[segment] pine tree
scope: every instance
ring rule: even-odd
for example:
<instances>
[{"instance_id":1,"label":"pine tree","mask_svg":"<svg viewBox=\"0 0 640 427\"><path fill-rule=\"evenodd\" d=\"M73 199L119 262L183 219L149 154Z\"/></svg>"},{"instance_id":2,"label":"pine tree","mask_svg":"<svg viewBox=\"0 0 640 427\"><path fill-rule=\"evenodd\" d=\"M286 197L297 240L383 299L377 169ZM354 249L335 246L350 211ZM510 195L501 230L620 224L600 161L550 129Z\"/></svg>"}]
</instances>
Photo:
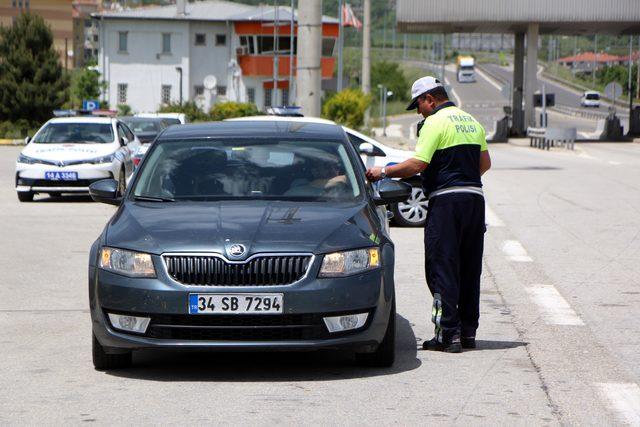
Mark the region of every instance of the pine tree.
<instances>
[{"instance_id":1,"label":"pine tree","mask_svg":"<svg viewBox=\"0 0 640 427\"><path fill-rule=\"evenodd\" d=\"M11 27L0 27L0 121L21 122L26 121L32 126L37 126L52 116L52 111L62 106L67 99L68 78L63 72L58 56L53 46L53 36L49 27L39 15L21 14Z\"/></svg>"}]
</instances>

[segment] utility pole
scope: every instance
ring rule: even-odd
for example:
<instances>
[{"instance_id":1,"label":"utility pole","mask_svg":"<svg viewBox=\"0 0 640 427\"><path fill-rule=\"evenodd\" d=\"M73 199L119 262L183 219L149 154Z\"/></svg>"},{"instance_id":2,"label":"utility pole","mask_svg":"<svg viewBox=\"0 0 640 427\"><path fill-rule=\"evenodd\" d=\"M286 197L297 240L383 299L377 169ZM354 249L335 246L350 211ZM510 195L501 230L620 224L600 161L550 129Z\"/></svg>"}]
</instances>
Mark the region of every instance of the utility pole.
<instances>
[{"instance_id":1,"label":"utility pole","mask_svg":"<svg viewBox=\"0 0 640 427\"><path fill-rule=\"evenodd\" d=\"M575 77L576 70L576 66L577 46L577 36L574 36L574 40L573 57L574 57L572 63L572 73Z\"/></svg>"},{"instance_id":2,"label":"utility pole","mask_svg":"<svg viewBox=\"0 0 640 427\"><path fill-rule=\"evenodd\" d=\"M628 85L629 107L629 124L631 124L631 120L633 111L633 105L632 82L632 66L633 40L633 36L629 35L629 47L628 70ZM629 129L630 131L630 126Z\"/></svg>"},{"instance_id":3,"label":"utility pole","mask_svg":"<svg viewBox=\"0 0 640 427\"><path fill-rule=\"evenodd\" d=\"M445 81L445 52L446 34L444 33L442 34L441 53L441 81L443 85Z\"/></svg>"},{"instance_id":4,"label":"utility pole","mask_svg":"<svg viewBox=\"0 0 640 427\"><path fill-rule=\"evenodd\" d=\"M344 26L343 17L343 0L339 0L338 12L339 18L338 17L339 23L338 48L338 63L337 90L338 92L342 91L343 87L343 49L344 31L343 24Z\"/></svg>"},{"instance_id":5,"label":"utility pole","mask_svg":"<svg viewBox=\"0 0 640 427\"><path fill-rule=\"evenodd\" d=\"M277 95L278 91L279 59L278 55L279 45L279 39L278 35L279 31L279 13L278 0L274 0L274 29L273 33L274 41L274 50L273 73L273 84L271 105L275 107L278 103L278 99Z\"/></svg>"},{"instance_id":6,"label":"utility pole","mask_svg":"<svg viewBox=\"0 0 640 427\"><path fill-rule=\"evenodd\" d=\"M290 38L289 61L289 71L288 92L288 96L287 105L295 105L294 102L295 95L293 92L293 63L293 59L295 44L294 31L294 4L295 0L291 0L290 13Z\"/></svg>"},{"instance_id":7,"label":"utility pole","mask_svg":"<svg viewBox=\"0 0 640 427\"><path fill-rule=\"evenodd\" d=\"M297 54L297 100L301 105L304 116L319 117L321 110L321 69L322 11L322 0L304 0L298 3L298 44L299 48Z\"/></svg>"},{"instance_id":8,"label":"utility pole","mask_svg":"<svg viewBox=\"0 0 640 427\"><path fill-rule=\"evenodd\" d=\"M363 94L369 94L371 89L370 76L370 64L371 36L371 0L363 0L364 4L363 13L363 35L362 58L361 86ZM370 111L368 108L365 114L365 125L368 125Z\"/></svg>"},{"instance_id":9,"label":"utility pole","mask_svg":"<svg viewBox=\"0 0 640 427\"><path fill-rule=\"evenodd\" d=\"M592 74L592 86L596 87L595 86L596 76L597 63L598 53L597 54L598 46L598 36L596 33L594 40L594 58Z\"/></svg>"}]
</instances>

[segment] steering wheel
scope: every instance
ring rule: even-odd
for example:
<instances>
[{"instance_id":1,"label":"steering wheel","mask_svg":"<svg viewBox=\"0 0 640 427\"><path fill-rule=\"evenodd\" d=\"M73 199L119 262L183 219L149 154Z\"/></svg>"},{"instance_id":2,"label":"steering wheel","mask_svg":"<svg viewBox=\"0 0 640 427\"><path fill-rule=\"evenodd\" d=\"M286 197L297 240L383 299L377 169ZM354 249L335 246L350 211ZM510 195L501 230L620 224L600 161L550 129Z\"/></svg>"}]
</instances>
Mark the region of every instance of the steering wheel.
<instances>
[{"instance_id":1,"label":"steering wheel","mask_svg":"<svg viewBox=\"0 0 640 427\"><path fill-rule=\"evenodd\" d=\"M329 197L336 198L345 194L348 193L350 186L346 183L342 182L338 182L325 188L322 194L323 197Z\"/></svg>"}]
</instances>

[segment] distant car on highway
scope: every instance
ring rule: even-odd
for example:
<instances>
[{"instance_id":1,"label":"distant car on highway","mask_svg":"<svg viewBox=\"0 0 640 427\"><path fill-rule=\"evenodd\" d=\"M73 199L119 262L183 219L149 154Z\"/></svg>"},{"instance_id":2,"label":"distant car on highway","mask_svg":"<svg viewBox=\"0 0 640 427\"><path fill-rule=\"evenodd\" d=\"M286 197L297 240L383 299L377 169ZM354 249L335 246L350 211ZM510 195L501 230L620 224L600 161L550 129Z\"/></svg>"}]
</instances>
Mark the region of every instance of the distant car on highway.
<instances>
[{"instance_id":1,"label":"distant car on highway","mask_svg":"<svg viewBox=\"0 0 640 427\"><path fill-rule=\"evenodd\" d=\"M51 196L57 196L63 193L88 193L90 184L102 179L111 178L117 182L119 192L123 194L127 182L134 170L133 157L141 145L139 140L124 123L117 119L109 117L78 116L72 117L54 118L45 123L32 138L25 138L27 144L17 159L15 177L17 196L21 202L32 201L35 194L47 193Z\"/></svg>"},{"instance_id":2,"label":"distant car on highway","mask_svg":"<svg viewBox=\"0 0 640 427\"><path fill-rule=\"evenodd\" d=\"M411 191L409 184L388 180L381 183L376 193L367 181L358 154L340 127L334 124L290 122L221 122L169 127L155 140L124 196L119 196L115 180L105 180L92 184L90 190L94 200L120 206L92 246L89 258L89 303L92 321L93 364L99 370L129 367L132 361L132 351L140 349L207 350L294 350L341 349L355 353L357 361L367 366L392 366L395 353L394 247L386 227L387 217L383 205L406 199Z\"/></svg>"},{"instance_id":3,"label":"distant car on highway","mask_svg":"<svg viewBox=\"0 0 640 427\"><path fill-rule=\"evenodd\" d=\"M581 97L580 101L581 107L591 107L600 108L600 96L599 92L593 91L585 91Z\"/></svg>"},{"instance_id":4,"label":"distant car on highway","mask_svg":"<svg viewBox=\"0 0 640 427\"><path fill-rule=\"evenodd\" d=\"M354 148L360 153L365 167L379 166L380 167L395 163L400 163L413 156L411 151L395 149L387 146L363 134L345 126L342 126ZM428 200L423 192L421 178L418 176L401 180L408 183L412 186L412 194L406 201L390 204L389 208L393 215L392 221L397 225L411 227L423 227L426 221ZM308 117L268 116L257 116L228 119L228 121L261 121L297 121L303 123L317 123L334 124L334 122L325 119ZM361 146L368 143L371 147Z\"/></svg>"}]
</instances>

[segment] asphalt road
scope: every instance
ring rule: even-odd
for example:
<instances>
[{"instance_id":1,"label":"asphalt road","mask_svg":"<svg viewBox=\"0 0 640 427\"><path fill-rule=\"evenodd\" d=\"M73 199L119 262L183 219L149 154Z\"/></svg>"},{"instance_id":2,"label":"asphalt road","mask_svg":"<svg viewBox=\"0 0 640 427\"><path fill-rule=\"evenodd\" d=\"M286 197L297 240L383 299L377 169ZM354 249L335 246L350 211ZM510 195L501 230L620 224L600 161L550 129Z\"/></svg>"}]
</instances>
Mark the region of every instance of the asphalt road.
<instances>
[{"instance_id":1,"label":"asphalt road","mask_svg":"<svg viewBox=\"0 0 640 427\"><path fill-rule=\"evenodd\" d=\"M214 354L136 353L133 369L103 373L92 370L86 268L89 247L115 209L83 198L41 198L30 204L18 204L13 187L13 163L19 149L0 146L0 269L3 273L0 301L0 424L55 424L89 422L104 424L330 424L352 425L393 424L498 425L616 425L640 423L640 263L640 197L640 144L580 144L576 152L542 151L508 144L490 145L494 167L484 178L489 210L482 290L479 349L455 355L419 351L422 340L433 336L429 321L431 300L423 280L422 234L419 230L395 228L398 325L397 362L392 369L363 369L355 366L350 356L332 353Z\"/></svg>"}]
</instances>

